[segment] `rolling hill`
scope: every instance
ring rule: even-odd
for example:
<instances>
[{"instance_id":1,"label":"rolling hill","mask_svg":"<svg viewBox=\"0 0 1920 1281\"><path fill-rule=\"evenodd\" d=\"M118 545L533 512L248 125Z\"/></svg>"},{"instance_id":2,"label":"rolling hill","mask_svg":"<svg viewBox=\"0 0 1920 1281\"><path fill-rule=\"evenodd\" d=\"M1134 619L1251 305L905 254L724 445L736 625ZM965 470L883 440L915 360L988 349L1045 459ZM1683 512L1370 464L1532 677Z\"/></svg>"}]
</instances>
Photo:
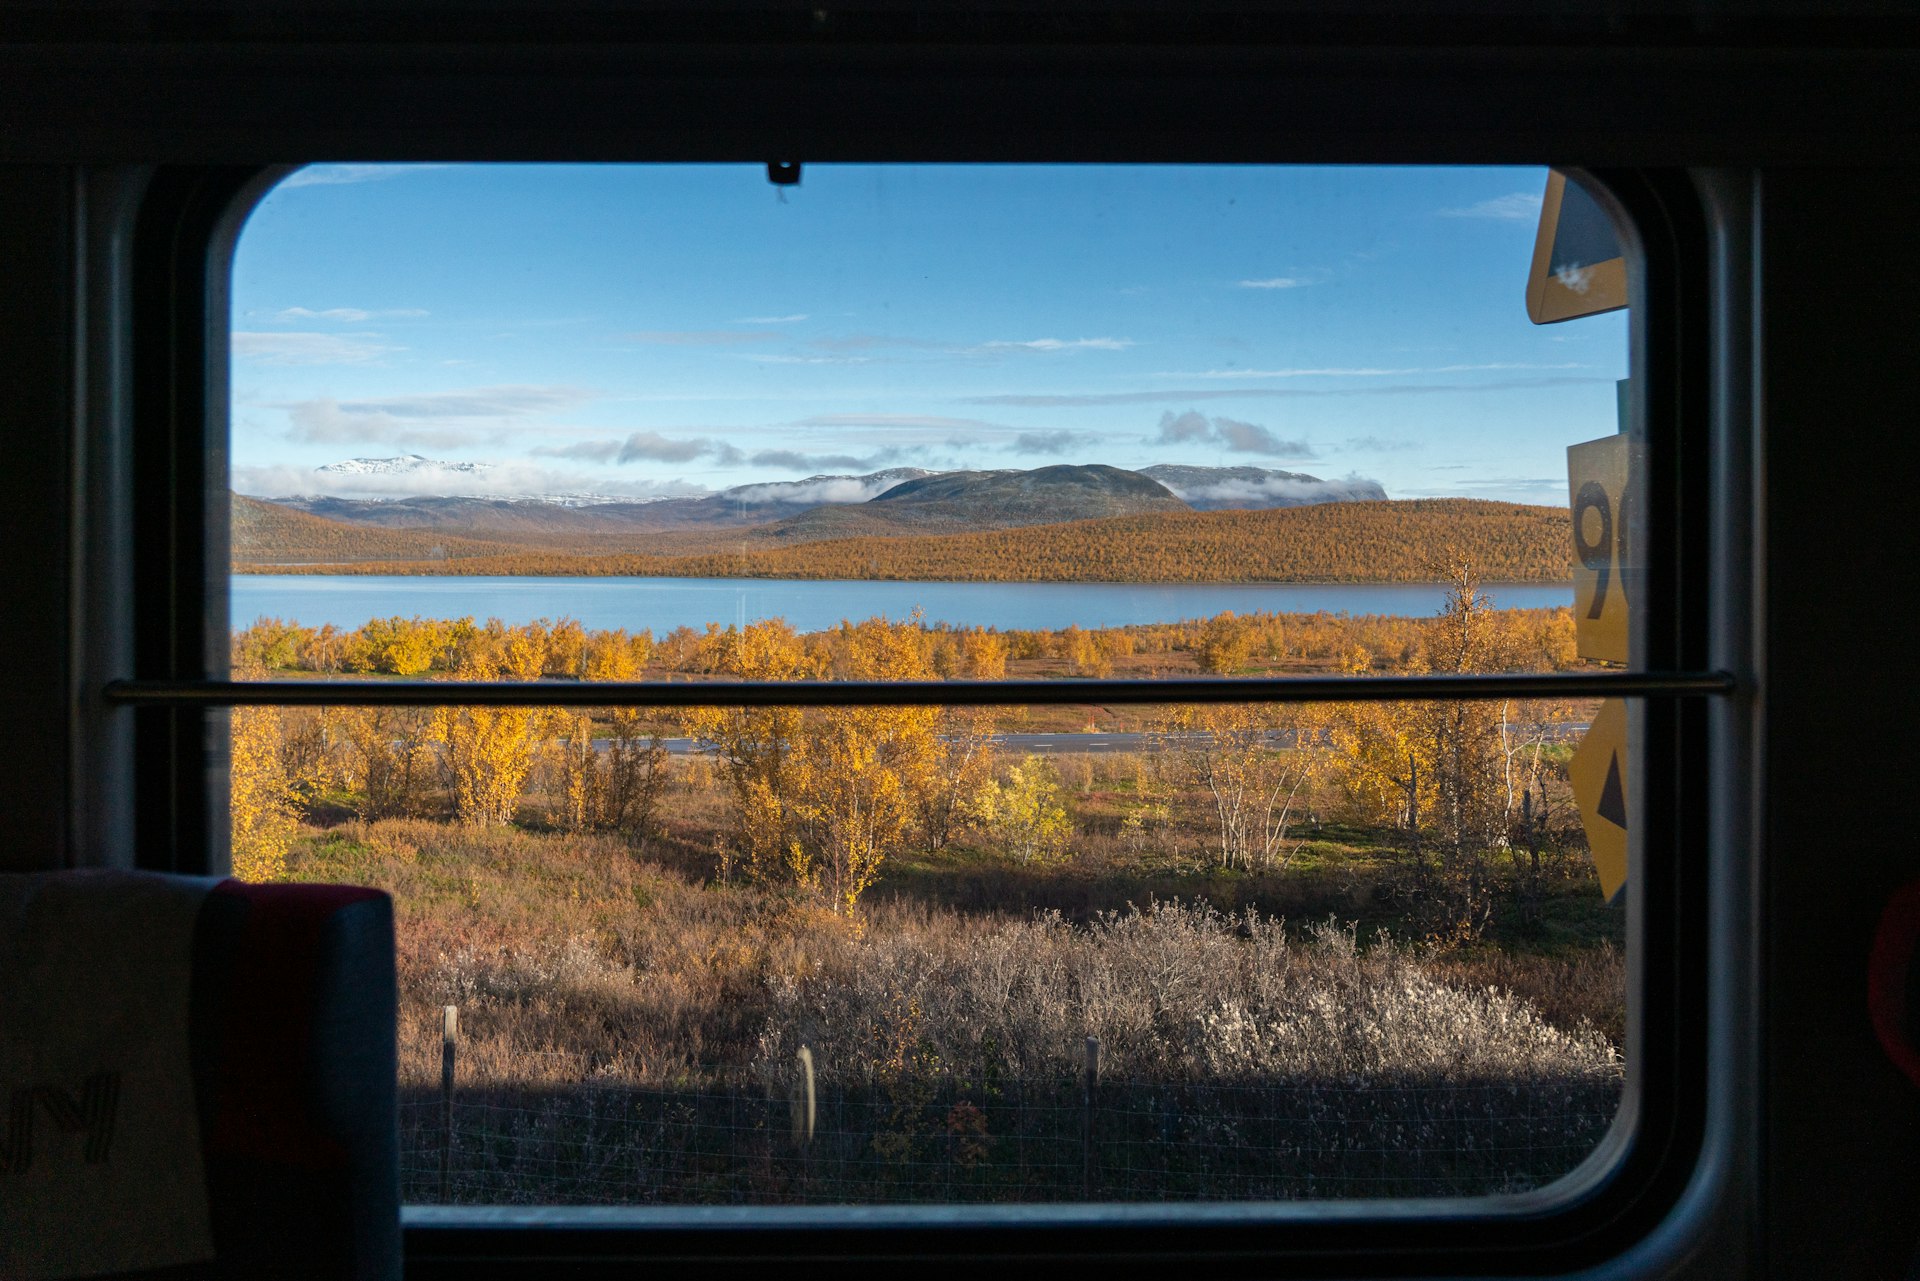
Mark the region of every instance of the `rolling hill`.
<instances>
[{"instance_id":1,"label":"rolling hill","mask_svg":"<svg viewBox=\"0 0 1920 1281\"><path fill-rule=\"evenodd\" d=\"M1137 471L1102 465L1055 465L1032 469L932 472L907 466L858 475L817 475L804 480L750 483L705 496L641 501L577 495L553 499L449 494L372 499L306 495L269 500L280 506L346 523L433 532L461 539L497 540L530 547L587 552L693 549L687 539L660 546L652 536L729 530L732 537L788 543L835 537L962 532L1155 512L1263 508L1386 498L1374 481L1323 481L1313 476L1251 467L1154 466ZM400 474L455 466L413 456L400 459L360 459L318 470L332 474Z\"/></svg>"},{"instance_id":2,"label":"rolling hill","mask_svg":"<svg viewBox=\"0 0 1920 1281\"><path fill-rule=\"evenodd\" d=\"M345 561L405 561L428 562L510 554L522 549L511 541L462 538L438 531L346 523L278 504L235 494L230 496L231 546L235 566L330 564Z\"/></svg>"},{"instance_id":3,"label":"rolling hill","mask_svg":"<svg viewBox=\"0 0 1920 1281\"><path fill-rule=\"evenodd\" d=\"M1449 557L1466 557L1487 581L1560 582L1571 577L1567 510L1464 498L1323 504L1252 511L1154 511L1098 519L958 533L827 538L783 545L767 536L752 540L730 537L723 548L589 554L523 547L492 554L473 544L442 545L442 558L405 561L389 554L354 562L295 566L291 572L720 577L993 581L1232 582L1431 581ZM273 531L275 547L293 547L295 536L347 547L347 535L302 526ZM241 560L243 541L236 535L236 570L275 570L270 562Z\"/></svg>"}]
</instances>

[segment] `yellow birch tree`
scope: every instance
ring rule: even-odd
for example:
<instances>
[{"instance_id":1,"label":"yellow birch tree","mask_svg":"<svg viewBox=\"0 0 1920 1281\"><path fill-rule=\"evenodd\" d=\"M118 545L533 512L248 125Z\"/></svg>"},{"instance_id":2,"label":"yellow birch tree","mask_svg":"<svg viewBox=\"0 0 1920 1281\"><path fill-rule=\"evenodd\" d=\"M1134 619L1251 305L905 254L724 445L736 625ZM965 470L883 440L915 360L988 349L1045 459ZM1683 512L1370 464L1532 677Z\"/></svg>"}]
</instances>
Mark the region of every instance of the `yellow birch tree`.
<instances>
[{"instance_id":1,"label":"yellow birch tree","mask_svg":"<svg viewBox=\"0 0 1920 1281\"><path fill-rule=\"evenodd\" d=\"M1059 800L1060 787L1051 765L1041 757L1029 755L1021 763L1011 766L1005 783L989 780L976 795L975 806L982 823L996 844L1023 865L1065 858L1072 831L1071 821Z\"/></svg>"},{"instance_id":2,"label":"yellow birch tree","mask_svg":"<svg viewBox=\"0 0 1920 1281\"><path fill-rule=\"evenodd\" d=\"M232 875L241 880L256 882L278 880L286 875L286 861L295 829L294 804L280 752L281 709L273 707L235 707L230 714L230 846ZM261 679L265 669L243 669L236 674L242 679Z\"/></svg>"}]
</instances>

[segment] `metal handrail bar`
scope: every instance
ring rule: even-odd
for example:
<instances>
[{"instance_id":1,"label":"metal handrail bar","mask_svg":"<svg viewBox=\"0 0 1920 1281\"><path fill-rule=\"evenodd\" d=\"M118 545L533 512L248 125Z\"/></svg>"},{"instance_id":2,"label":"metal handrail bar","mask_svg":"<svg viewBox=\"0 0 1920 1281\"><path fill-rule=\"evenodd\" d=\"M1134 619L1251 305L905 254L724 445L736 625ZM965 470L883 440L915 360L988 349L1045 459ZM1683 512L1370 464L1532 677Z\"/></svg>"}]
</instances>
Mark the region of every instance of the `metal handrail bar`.
<instances>
[{"instance_id":1,"label":"metal handrail bar","mask_svg":"<svg viewBox=\"0 0 1920 1281\"><path fill-rule=\"evenodd\" d=\"M1645 672L1601 671L1462 675L1335 676L959 681L653 681L631 682L539 681L511 682L320 680L116 680L102 687L101 698L113 705L191 707L244 706L529 706L604 707L1015 706L1255 702L1292 703L1539 698L1726 696L1741 687L1734 674L1715 671Z\"/></svg>"}]
</instances>

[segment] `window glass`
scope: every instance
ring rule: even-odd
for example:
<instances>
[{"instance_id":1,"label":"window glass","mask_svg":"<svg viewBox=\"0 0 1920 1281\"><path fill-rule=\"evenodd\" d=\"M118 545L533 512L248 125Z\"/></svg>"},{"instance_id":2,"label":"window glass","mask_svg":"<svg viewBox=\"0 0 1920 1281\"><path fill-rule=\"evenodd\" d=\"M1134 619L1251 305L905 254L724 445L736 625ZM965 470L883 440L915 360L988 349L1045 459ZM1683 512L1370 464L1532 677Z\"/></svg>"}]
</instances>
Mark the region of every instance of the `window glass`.
<instances>
[{"instance_id":1,"label":"window glass","mask_svg":"<svg viewBox=\"0 0 1920 1281\"><path fill-rule=\"evenodd\" d=\"M1623 1090L1627 706L1529 691L1507 699L1293 702L1266 684L1228 703L1128 703L1090 680L1572 673L1625 664L1640 529L1632 507L1624 267L1595 199L1542 169L803 165L794 184L749 166L314 166L288 177L252 214L233 264L232 669L247 680L527 683L527 706L259 707L232 713L235 874L380 885L399 907L404 1164L410 1201L652 1204L1237 1200L1512 1193L1552 1183L1595 1149ZM917 707L684 707L703 682L1038 681L1041 705ZM641 681L681 687L654 706L558 708L538 684Z\"/></svg>"}]
</instances>

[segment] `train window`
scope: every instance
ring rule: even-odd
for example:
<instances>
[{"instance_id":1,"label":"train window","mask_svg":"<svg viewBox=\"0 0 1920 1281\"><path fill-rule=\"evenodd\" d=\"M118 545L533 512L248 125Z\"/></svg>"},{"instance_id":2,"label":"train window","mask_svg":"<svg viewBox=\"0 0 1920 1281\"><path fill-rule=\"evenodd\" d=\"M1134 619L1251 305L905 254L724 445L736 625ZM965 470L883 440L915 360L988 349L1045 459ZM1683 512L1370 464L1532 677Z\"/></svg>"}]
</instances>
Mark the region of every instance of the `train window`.
<instances>
[{"instance_id":1,"label":"train window","mask_svg":"<svg viewBox=\"0 0 1920 1281\"><path fill-rule=\"evenodd\" d=\"M230 465L212 545L230 548L230 679L196 682L201 703L231 705L229 836L235 874L376 884L399 905L404 1177L418 1223L473 1224L476 1207L537 1206L525 1223L567 1224L567 1205L769 1213L963 1204L971 1225L1096 1203L1115 1216L1210 1213L1255 1226L1300 1205L1376 1200L1371 1222L1418 1212L1435 1232L1585 1205L1618 1176L1647 1120L1672 1113L1672 1047L1643 1033L1673 1011L1642 1000L1676 964L1656 867L1680 839L1681 708L1725 682L1681 669L1670 475L1679 429L1657 396L1665 355L1637 232L1610 188L1542 169L813 164L596 166L320 165L292 172L252 210L231 263Z\"/></svg>"}]
</instances>

